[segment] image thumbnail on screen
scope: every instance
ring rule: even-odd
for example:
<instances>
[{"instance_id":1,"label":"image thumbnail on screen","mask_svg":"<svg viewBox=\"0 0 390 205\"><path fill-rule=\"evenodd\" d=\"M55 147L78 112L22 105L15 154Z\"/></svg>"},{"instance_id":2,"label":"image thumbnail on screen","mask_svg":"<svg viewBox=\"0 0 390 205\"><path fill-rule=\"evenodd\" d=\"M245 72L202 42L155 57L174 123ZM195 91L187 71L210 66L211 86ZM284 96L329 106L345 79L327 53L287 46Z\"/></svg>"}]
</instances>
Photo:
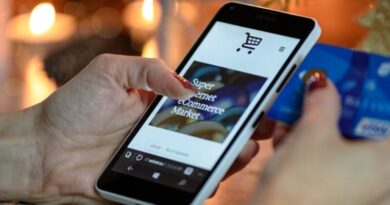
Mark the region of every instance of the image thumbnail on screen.
<instances>
[{"instance_id":1,"label":"image thumbnail on screen","mask_svg":"<svg viewBox=\"0 0 390 205\"><path fill-rule=\"evenodd\" d=\"M199 90L193 98L179 100L167 99L156 115L151 121L150 125L204 139L222 143L237 122L266 80L266 78L221 67L200 62L194 61L184 76L187 79Z\"/></svg>"}]
</instances>

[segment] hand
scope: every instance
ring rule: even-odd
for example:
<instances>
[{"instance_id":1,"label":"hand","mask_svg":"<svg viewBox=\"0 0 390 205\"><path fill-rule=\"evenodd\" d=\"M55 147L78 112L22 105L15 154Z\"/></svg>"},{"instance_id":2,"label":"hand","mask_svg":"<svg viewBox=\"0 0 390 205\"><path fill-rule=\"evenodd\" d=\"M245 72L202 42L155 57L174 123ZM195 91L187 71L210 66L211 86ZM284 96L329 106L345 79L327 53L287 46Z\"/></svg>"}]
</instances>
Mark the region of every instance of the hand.
<instances>
[{"instance_id":1,"label":"hand","mask_svg":"<svg viewBox=\"0 0 390 205\"><path fill-rule=\"evenodd\" d=\"M310 92L305 96L304 113L300 120L288 135L286 140L278 149L275 155L270 160L263 173L259 188L260 193L253 204L266 204L278 205L291 204L308 205L351 204L355 205L384 204L390 204L390 184L386 182L390 175L390 162L388 157L390 153L390 144L388 140L382 141L348 141L341 136L337 125L340 112L339 96L333 84L322 75L318 79L315 75L310 78L308 85Z\"/></svg>"},{"instance_id":2,"label":"hand","mask_svg":"<svg viewBox=\"0 0 390 205\"><path fill-rule=\"evenodd\" d=\"M89 204L106 203L95 193L94 184L98 175L131 128L142 114L154 96L153 92L175 98L184 98L194 95L194 90L189 82L179 77L170 70L161 61L157 60L111 55L102 55L94 60L79 74L42 103L32 108L36 114L36 129L40 130L36 138L37 146L32 146L28 149L30 157L35 162L28 173L35 173L28 181L29 187L28 194L18 195L17 199L34 203L65 204ZM247 164L257 151L259 146L254 142L250 141L238 159L233 171L238 170Z\"/></svg>"}]
</instances>

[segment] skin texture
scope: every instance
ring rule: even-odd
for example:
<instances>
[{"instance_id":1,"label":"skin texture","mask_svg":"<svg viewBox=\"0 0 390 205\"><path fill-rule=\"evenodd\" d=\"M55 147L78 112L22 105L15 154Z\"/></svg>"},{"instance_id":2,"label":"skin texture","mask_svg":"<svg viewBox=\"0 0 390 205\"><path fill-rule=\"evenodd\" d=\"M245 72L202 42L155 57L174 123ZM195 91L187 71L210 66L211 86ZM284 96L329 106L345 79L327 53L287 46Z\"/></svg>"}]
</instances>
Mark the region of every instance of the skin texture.
<instances>
[{"instance_id":1,"label":"skin texture","mask_svg":"<svg viewBox=\"0 0 390 205\"><path fill-rule=\"evenodd\" d=\"M304 205L341 205L350 204L357 205L390 204L390 184L388 180L390 176L390 145L389 140L377 141L349 141L341 136L337 124L340 113L340 101L337 91L331 82L327 81L327 87L317 87L305 95L304 111L303 115L299 121L288 134L278 138L278 147L276 153L269 161L263 173L256 196L252 204L277 205L295 204Z\"/></svg>"},{"instance_id":2,"label":"skin texture","mask_svg":"<svg viewBox=\"0 0 390 205\"><path fill-rule=\"evenodd\" d=\"M178 78L159 60L109 55L104 55L97 58L86 67L84 71L58 90L41 104L19 112L0 116L0 201L19 200L37 204L110 204L98 196L94 189L95 180L126 134L136 122L156 93L175 98L187 97L194 94L188 84L183 85L183 80ZM275 136L276 153L269 161L262 175L253 204L272 205L298 204L303 205L354 204L352 205L390 204L390 165L389 160L390 144L388 140L378 141L346 141L338 131L337 122L340 112L339 96L333 84L328 80L326 84L318 83L314 87L305 97L304 112L298 123L290 129L264 118L255 136L259 139ZM231 175L244 167L258 151L258 145L251 139L226 176Z\"/></svg>"},{"instance_id":3,"label":"skin texture","mask_svg":"<svg viewBox=\"0 0 390 205\"><path fill-rule=\"evenodd\" d=\"M17 200L40 204L108 204L109 202L102 200L95 191L94 184L98 175L129 131L145 110L155 95L155 93L174 98L185 98L195 94L193 89L183 79L179 78L160 60L114 55L101 55L93 60L83 71L40 104L25 110L0 117L0 182L0 201ZM246 146L227 175L227 177L243 168L259 150L258 144L251 139Z\"/></svg>"}]
</instances>

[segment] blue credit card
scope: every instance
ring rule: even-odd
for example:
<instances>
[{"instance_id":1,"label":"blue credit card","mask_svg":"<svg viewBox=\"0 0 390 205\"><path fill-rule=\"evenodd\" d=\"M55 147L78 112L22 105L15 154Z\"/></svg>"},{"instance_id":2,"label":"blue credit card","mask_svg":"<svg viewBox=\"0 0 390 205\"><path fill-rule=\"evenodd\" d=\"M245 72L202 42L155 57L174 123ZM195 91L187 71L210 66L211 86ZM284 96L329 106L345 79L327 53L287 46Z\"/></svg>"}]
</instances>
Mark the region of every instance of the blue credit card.
<instances>
[{"instance_id":1,"label":"blue credit card","mask_svg":"<svg viewBox=\"0 0 390 205\"><path fill-rule=\"evenodd\" d=\"M340 94L342 107L342 112L339 121L339 127L342 134L347 138L360 139L382 139L390 136L390 57L382 56L324 44L318 44L313 48L297 71L280 94L269 111L267 115L271 118L285 123L292 124L298 119L301 113L304 90L304 85L302 79L306 72L313 69L317 69L324 70L328 76L335 84Z\"/></svg>"}]
</instances>

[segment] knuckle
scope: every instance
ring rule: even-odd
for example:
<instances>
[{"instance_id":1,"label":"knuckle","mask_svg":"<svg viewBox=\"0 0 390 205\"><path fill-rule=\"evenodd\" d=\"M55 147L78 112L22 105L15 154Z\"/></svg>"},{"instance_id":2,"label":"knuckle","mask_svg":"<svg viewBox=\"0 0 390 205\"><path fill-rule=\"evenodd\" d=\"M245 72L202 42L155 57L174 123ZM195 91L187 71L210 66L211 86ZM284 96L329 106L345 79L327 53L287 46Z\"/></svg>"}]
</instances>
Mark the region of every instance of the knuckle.
<instances>
[{"instance_id":1,"label":"knuckle","mask_svg":"<svg viewBox=\"0 0 390 205\"><path fill-rule=\"evenodd\" d=\"M114 57L114 56L113 54L103 53L105 54L100 54L94 58L94 61L101 62L105 62Z\"/></svg>"},{"instance_id":2,"label":"knuckle","mask_svg":"<svg viewBox=\"0 0 390 205\"><path fill-rule=\"evenodd\" d=\"M153 58L149 59L151 63L152 66L153 64L153 67L166 67L165 61L161 59L157 58Z\"/></svg>"},{"instance_id":3,"label":"knuckle","mask_svg":"<svg viewBox=\"0 0 390 205\"><path fill-rule=\"evenodd\" d=\"M117 58L120 56L113 54L103 53L105 54L100 54L93 59L88 67L93 67L93 69L95 69L100 70L109 74L114 74L118 71L118 67L121 67L121 61Z\"/></svg>"},{"instance_id":4,"label":"knuckle","mask_svg":"<svg viewBox=\"0 0 390 205\"><path fill-rule=\"evenodd\" d=\"M107 68L107 67L109 64L110 59L112 59L113 55L111 54L100 54L94 58L89 65L95 68Z\"/></svg>"}]
</instances>

